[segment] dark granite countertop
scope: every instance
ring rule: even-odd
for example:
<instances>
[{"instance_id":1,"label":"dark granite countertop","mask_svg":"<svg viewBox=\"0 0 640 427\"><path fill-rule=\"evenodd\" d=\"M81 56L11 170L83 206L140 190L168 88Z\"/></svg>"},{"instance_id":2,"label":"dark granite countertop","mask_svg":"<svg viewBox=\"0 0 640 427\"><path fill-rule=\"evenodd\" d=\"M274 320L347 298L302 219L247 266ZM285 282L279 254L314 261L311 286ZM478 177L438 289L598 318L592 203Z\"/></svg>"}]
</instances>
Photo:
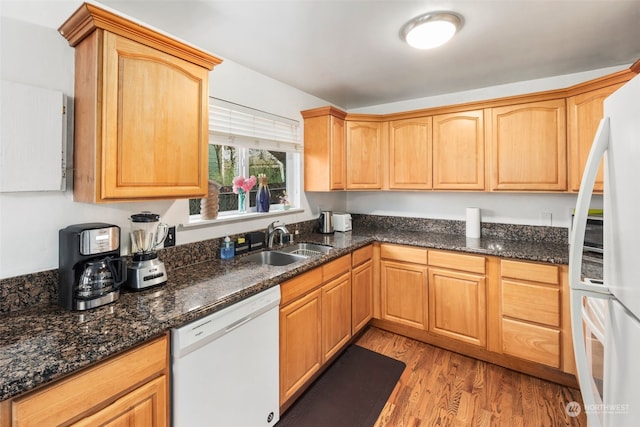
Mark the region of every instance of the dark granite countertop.
<instances>
[{"instance_id":1,"label":"dark granite countertop","mask_svg":"<svg viewBox=\"0 0 640 427\"><path fill-rule=\"evenodd\" d=\"M331 244L335 249L328 254L314 257L285 266L258 266L243 260L242 256L229 260L212 260L168 271L169 283L160 287L139 292L123 292L117 303L84 312L68 312L54 306L39 307L0 316L0 400L4 400L52 381L141 343L153 337L223 308L369 243L377 241L559 264L568 264L568 245L550 244L492 238L468 239L460 235L429 232L363 228L352 232L329 235L305 234L298 241Z\"/></svg>"}]
</instances>

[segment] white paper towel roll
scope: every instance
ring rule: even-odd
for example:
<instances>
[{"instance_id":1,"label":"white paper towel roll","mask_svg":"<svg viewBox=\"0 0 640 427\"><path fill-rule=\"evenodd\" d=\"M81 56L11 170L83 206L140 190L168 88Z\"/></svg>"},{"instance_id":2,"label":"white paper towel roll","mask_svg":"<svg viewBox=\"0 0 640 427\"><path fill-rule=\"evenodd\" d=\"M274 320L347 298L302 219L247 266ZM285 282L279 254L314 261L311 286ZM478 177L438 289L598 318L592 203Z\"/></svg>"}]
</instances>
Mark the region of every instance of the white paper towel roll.
<instances>
[{"instance_id":1,"label":"white paper towel roll","mask_svg":"<svg viewBox=\"0 0 640 427\"><path fill-rule=\"evenodd\" d=\"M466 208L466 237L471 238L481 238L481 227L480 208L475 207Z\"/></svg>"}]
</instances>

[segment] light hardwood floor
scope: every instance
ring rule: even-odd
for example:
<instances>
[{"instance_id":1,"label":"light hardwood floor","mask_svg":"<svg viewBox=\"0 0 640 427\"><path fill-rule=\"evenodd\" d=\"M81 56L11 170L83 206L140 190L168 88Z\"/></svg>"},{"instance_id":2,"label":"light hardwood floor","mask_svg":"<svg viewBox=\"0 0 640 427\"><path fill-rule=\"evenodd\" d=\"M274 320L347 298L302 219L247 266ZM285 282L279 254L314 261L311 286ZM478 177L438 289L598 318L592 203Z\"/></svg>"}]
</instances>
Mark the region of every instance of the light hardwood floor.
<instances>
[{"instance_id":1,"label":"light hardwood floor","mask_svg":"<svg viewBox=\"0 0 640 427\"><path fill-rule=\"evenodd\" d=\"M529 426L533 427L552 426L587 426L584 411L574 418L568 416L564 409L569 402L576 401L582 405L582 399L579 391L455 353L370 326L355 344L405 362L407 366L376 423L376 427L459 426Z\"/></svg>"}]
</instances>

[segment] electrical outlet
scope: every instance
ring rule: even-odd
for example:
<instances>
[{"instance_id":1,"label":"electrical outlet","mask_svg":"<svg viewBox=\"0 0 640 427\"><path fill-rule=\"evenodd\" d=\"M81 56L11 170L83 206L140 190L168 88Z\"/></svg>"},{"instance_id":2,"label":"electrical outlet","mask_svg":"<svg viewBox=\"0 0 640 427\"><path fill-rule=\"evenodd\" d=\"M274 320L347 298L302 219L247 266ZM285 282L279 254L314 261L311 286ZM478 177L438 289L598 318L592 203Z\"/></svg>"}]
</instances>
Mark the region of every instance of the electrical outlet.
<instances>
[{"instance_id":1,"label":"electrical outlet","mask_svg":"<svg viewBox=\"0 0 640 427\"><path fill-rule=\"evenodd\" d=\"M167 235L164 242L164 247L171 247L175 246L176 242L176 226L172 226L168 228L168 230Z\"/></svg>"}]
</instances>

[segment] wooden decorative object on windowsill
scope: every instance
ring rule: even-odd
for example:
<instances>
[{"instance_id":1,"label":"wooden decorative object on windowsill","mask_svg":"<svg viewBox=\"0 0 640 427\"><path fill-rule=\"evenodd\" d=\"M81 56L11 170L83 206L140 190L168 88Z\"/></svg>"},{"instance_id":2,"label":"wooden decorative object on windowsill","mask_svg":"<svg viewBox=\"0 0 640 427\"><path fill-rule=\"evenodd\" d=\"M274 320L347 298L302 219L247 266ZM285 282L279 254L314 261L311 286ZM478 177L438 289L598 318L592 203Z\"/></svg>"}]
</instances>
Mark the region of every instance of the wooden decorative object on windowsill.
<instances>
[{"instance_id":1,"label":"wooden decorative object on windowsill","mask_svg":"<svg viewBox=\"0 0 640 427\"><path fill-rule=\"evenodd\" d=\"M201 199L201 218L209 220L216 219L218 215L219 209L219 192L222 185L209 179L208 184L208 192L207 197Z\"/></svg>"}]
</instances>

